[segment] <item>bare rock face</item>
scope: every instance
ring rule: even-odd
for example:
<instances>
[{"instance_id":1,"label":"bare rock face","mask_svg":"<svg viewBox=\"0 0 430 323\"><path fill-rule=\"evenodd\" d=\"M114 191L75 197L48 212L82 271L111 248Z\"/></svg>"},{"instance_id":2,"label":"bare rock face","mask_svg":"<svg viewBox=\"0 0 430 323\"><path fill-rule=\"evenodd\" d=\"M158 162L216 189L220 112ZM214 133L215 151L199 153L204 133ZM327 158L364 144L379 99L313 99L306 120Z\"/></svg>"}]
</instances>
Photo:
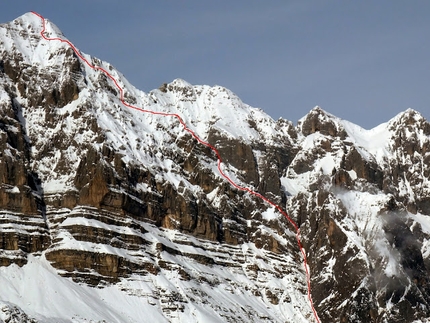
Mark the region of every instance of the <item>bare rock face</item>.
<instances>
[{"instance_id":1,"label":"bare rock face","mask_svg":"<svg viewBox=\"0 0 430 323\"><path fill-rule=\"evenodd\" d=\"M415 221L423 214L428 214L427 200L429 191L424 188L428 180L422 176L428 169L422 162L428 158L427 147L429 143L428 122L417 112L409 110L392 119L385 129L380 127L367 131L353 126L325 113L317 107L299 122L299 127L305 136L303 151L299 151L289 168L288 178L292 180L306 174L311 191L297 194L289 200L290 213L295 214L306 238L304 244L309 253L311 272L320 274L313 276L313 297L322 321L351 322L389 322L412 321L428 316L428 263L424 254L426 249L422 226ZM379 150L363 143L385 139ZM384 304L391 309L382 310ZM333 307L343 309L332 312Z\"/></svg>"},{"instance_id":2,"label":"bare rock face","mask_svg":"<svg viewBox=\"0 0 430 323\"><path fill-rule=\"evenodd\" d=\"M222 87L194 86L178 79L147 94L136 90L109 64L88 56L90 62L109 71L123 89L126 102L151 113L125 108L118 98L119 91L106 75L83 64L67 44L45 42L38 33L40 21L21 17L14 22L0 26L0 260L0 266L25 265L29 254L45 257L60 275L91 286L120 285L129 279L146 279L151 282L162 276L173 283L164 288L154 283L151 290L167 320L190 309L193 302L202 304L227 321L275 321L274 313L283 313L280 321L309 322L313 316L307 301L306 279L293 225L270 205L245 189L257 192L284 208L298 225L310 268L313 301L322 322L413 322L428 317L430 310L429 268L430 238L427 222L430 211L430 125L418 112L408 110L389 121L387 125L366 130L334 117L317 106L295 126L287 120L274 121L260 110L247 106L230 91ZM219 291L227 301L230 294L246 295L247 306L214 304L205 287ZM219 169L235 183L246 190L234 187L220 174ZM28 48L41 53L42 61L28 54ZM215 147L224 163L219 163L216 155L205 142ZM200 142L185 130L182 122L205 143ZM141 294L129 287L123 288L127 294ZM49 33L60 33L53 25L48 24Z\"/></svg>"},{"instance_id":3,"label":"bare rock face","mask_svg":"<svg viewBox=\"0 0 430 323\"><path fill-rule=\"evenodd\" d=\"M30 317L20 308L12 304L5 302L1 301L3 302L0 302L0 319L2 322L13 323L35 323L39 322L37 320Z\"/></svg>"},{"instance_id":4,"label":"bare rock face","mask_svg":"<svg viewBox=\"0 0 430 323\"><path fill-rule=\"evenodd\" d=\"M222 135L216 132L212 132L209 134L208 141L213 144L217 148L221 155L221 156L225 156L225 162L234 167L241 170L243 175L242 174L244 182L252 183L257 187L259 183L258 169L255 157L253 154L252 147L241 141L233 138L226 140Z\"/></svg>"},{"instance_id":5,"label":"bare rock face","mask_svg":"<svg viewBox=\"0 0 430 323\"><path fill-rule=\"evenodd\" d=\"M43 217L44 203L40 195L38 179L36 174L28 167L30 157L29 144L20 120L22 116L21 106L13 99L3 101L0 105L1 114L0 119L0 208L0 222L2 226L0 233L0 248L6 252L0 253L0 264L5 265L15 264L22 265L26 263L26 254L40 252L46 249L50 242L49 234Z\"/></svg>"},{"instance_id":6,"label":"bare rock face","mask_svg":"<svg viewBox=\"0 0 430 323\"><path fill-rule=\"evenodd\" d=\"M304 135L307 136L316 132L322 133L322 135L335 137L339 136L342 140L346 137L346 133L341 129L339 129L338 124L331 118L332 117L319 107L315 107L317 108L312 109L308 115L304 119L301 126L301 130Z\"/></svg>"}]
</instances>

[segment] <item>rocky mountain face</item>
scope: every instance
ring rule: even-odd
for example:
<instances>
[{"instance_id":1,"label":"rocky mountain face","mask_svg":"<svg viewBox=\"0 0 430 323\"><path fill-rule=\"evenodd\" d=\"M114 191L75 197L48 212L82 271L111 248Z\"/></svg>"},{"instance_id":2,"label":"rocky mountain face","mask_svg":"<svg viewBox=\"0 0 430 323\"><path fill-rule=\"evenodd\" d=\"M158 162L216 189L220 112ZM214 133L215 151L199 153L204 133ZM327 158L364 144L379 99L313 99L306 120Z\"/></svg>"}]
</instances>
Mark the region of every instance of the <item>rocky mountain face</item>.
<instances>
[{"instance_id":1,"label":"rocky mountain face","mask_svg":"<svg viewBox=\"0 0 430 323\"><path fill-rule=\"evenodd\" d=\"M101 71L89 68L66 43L41 38L42 19L29 13L0 27L0 284L9 288L0 288L0 315L21 317L23 322L73 322L104 321L139 322L150 317L158 322L315 322L307 296L306 278L302 258L291 223L260 198L235 188L219 174L216 154L191 136L176 119L128 108L121 103L116 85ZM136 89L110 64L81 53L89 63L109 71L124 91L125 102L145 110L178 114L195 134L217 148L223 160L222 169L235 183L252 189L283 207L299 226L311 275L312 297L321 322L425 322L430 315L430 124L416 111L408 110L374 129L366 130L315 107L295 125L283 119L275 121L262 111L244 104L234 93L220 86L194 86L178 79L148 93ZM58 294L50 298L55 310L31 293L22 294L22 279L42 271L52 275L55 287L46 280L37 295ZM86 299L85 304L67 309L59 302L76 289L75 297ZM46 37L66 38L56 26L46 21ZM109 291L117 298L110 304L104 291ZM123 314L124 303L126 299L133 310ZM87 295L103 295L98 301ZM97 311L101 305L110 310Z\"/></svg>"}]
</instances>

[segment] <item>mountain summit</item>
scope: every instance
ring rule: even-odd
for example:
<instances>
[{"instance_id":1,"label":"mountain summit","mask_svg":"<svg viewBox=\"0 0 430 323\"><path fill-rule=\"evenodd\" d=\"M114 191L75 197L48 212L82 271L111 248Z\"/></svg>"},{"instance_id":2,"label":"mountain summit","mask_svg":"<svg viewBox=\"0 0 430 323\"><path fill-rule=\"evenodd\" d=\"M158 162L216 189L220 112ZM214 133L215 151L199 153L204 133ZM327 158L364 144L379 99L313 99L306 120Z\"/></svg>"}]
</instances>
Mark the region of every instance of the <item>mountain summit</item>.
<instances>
[{"instance_id":1,"label":"mountain summit","mask_svg":"<svg viewBox=\"0 0 430 323\"><path fill-rule=\"evenodd\" d=\"M294 227L278 210L254 194L238 189L221 175L215 152L194 138L173 115L177 115L197 137L215 147L223 161L219 167L235 184L253 191L281 206L299 227L311 278L311 295L321 322L429 322L430 310L430 125L417 111L407 110L380 126L367 130L332 115L316 106L295 125L284 119L275 121L261 110L246 105L234 93L220 86L192 85L179 78L148 93L136 89L110 64L81 52L77 55L68 43L42 38L43 20L32 12L0 27L0 320L14 322L315 322L308 300L306 274ZM46 20L46 37L65 39L60 29ZM124 102L139 109L131 109L123 104L117 84L122 90ZM108 71L116 83L100 69Z\"/></svg>"}]
</instances>

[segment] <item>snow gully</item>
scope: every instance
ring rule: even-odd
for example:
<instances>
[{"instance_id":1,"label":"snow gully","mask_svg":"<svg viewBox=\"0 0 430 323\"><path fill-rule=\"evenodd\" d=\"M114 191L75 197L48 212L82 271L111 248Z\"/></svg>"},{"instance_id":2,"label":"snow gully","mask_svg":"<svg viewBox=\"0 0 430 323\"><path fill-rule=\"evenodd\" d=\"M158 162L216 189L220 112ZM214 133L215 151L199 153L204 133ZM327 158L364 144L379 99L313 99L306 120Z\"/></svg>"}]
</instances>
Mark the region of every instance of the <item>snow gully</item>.
<instances>
[{"instance_id":1,"label":"snow gully","mask_svg":"<svg viewBox=\"0 0 430 323\"><path fill-rule=\"evenodd\" d=\"M68 44L79 58L89 67L92 69L101 71L114 83L119 92L119 98L122 104L127 107L141 112L150 114L176 118L183 127L183 130L189 133L201 144L211 149L215 154L217 158L217 167L220 175L234 187L238 189L249 193L263 200L270 205L276 208L290 223L294 228L298 245L303 258L303 262L306 275L307 285L307 296L316 322L320 323L318 315L314 306L311 294L311 283L310 274L307 261L306 253L302 245L300 237L300 229L294 220L278 205L259 193L247 187L240 186L231 179L222 169L222 160L219 151L213 146L196 135L194 131L190 129L179 115L174 113L167 113L154 111L131 105L125 101L123 90L116 79L105 69L101 67L92 65L69 40L56 37L52 38L45 36L46 24L45 18L39 13L32 11L32 13L40 18L42 23L42 29L40 34L44 40L51 41L59 41Z\"/></svg>"}]
</instances>

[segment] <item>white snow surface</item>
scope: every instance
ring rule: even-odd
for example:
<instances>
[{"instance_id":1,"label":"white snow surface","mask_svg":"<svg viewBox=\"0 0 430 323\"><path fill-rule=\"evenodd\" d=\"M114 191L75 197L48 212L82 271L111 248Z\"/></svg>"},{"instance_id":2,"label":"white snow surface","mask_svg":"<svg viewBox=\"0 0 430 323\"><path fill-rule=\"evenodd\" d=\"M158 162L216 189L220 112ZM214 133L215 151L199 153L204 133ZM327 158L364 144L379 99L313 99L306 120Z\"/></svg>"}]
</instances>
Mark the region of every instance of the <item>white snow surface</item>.
<instances>
[{"instance_id":1,"label":"white snow surface","mask_svg":"<svg viewBox=\"0 0 430 323\"><path fill-rule=\"evenodd\" d=\"M58 275L45 259L29 256L28 263L21 268L15 265L7 267L0 267L0 281L1 289L0 302L6 300L10 303L26 309L26 314L42 322L50 323L87 322L100 322L104 320L108 322L141 322L146 321L151 322L167 322L164 317L142 298L130 296L120 291L119 287L110 287L99 289L77 284Z\"/></svg>"},{"instance_id":2,"label":"white snow surface","mask_svg":"<svg viewBox=\"0 0 430 323\"><path fill-rule=\"evenodd\" d=\"M20 96L15 99L22 105L27 128L27 133L31 139L33 148L40 150L55 138L60 133L71 141L70 147L49 157L45 156L34 162L32 166L40 172L44 190L47 194L74 189L72 179L75 173L61 174L55 170L65 160L73 171L85 155L87 150L76 151L76 146L92 142L94 147L101 148L96 142L97 135L89 128L90 120L95 119L100 129L106 136L105 142L124 155L123 159L125 163L136 162L152 167L164 169L171 177L167 179L177 183L181 180L173 177L174 172L169 172L175 165L161 156L152 153L156 147L168 147L172 150L176 149L176 141L187 134L174 116L167 117L143 112L141 110L167 113L179 115L190 130L194 132L202 141L207 141L210 133L219 133L226 137L238 139L248 143L260 141L280 145L279 138L280 133L288 137L287 129L276 127L276 122L260 109L253 108L242 102L232 91L220 86L192 85L181 79L177 79L166 85L167 91L154 90L146 94L132 86L121 73L108 63L80 52L90 64L103 68L108 71L124 91L124 100L139 109L130 109L121 103L118 90L110 80L106 82L106 77L102 71L93 69L81 61L82 74L71 75L63 66L69 45L56 40L46 41L39 36L42 26L41 18L31 13L27 13L8 24L0 24L0 37L3 43L0 51L16 51L22 53L24 64L43 70L58 70L57 84L62 84L72 77L81 88L78 98L62 108L58 108L53 112L62 120L48 130L44 124L46 113L41 107L28 106L26 100ZM66 39L59 29L46 19L46 37ZM103 83L109 84L116 94L105 90ZM79 119L72 115L78 111L85 111ZM223 165L225 171L229 173L228 165Z\"/></svg>"},{"instance_id":3,"label":"white snow surface","mask_svg":"<svg viewBox=\"0 0 430 323\"><path fill-rule=\"evenodd\" d=\"M241 306L251 306L253 311L262 317L279 318L279 322L309 322L310 309L305 295L297 291L298 284L291 282L295 277L283 277L279 280L265 279L264 288L283 289L283 297L289 296L292 300L276 306L267 301L250 300L251 292L236 291L234 286L221 284L214 288L209 285L194 286L181 280L176 271L166 271L157 276L135 277L105 288L91 288L60 277L42 255L36 257L30 255L27 264L21 268L14 265L0 268L0 306L16 306L42 322L151 322L222 322L223 318L212 309L216 307L240 311ZM45 195L72 190L77 167L89 150L75 148L89 144L98 151L103 147L97 140L98 132L105 134L105 142L121 153L125 163L137 162L144 165L177 188L181 182L194 193L201 188L192 185L179 176L176 163L159 152L163 147L175 152L177 141L188 135L175 117L159 116L125 107L119 99L117 89L109 82L103 82L105 77L101 71L94 70L81 62L82 74L72 76L81 88L78 98L67 105L54 111L62 120L50 128L44 126L46 114L42 107L29 106L23 97L16 98L23 108L27 131L36 155L59 134L71 141L68 147L51 155L33 159L31 167L39 173ZM220 86L192 85L183 80L178 79L146 94L132 86L121 73L108 63L82 53L90 63L107 69L124 90L125 101L140 109L179 115L188 127L202 140L207 141L210 134L218 132L227 137L239 139L246 143L263 142L275 146L283 146L278 137L291 138L286 127L282 128L267 114L242 102L234 93ZM387 276L397 275L398 259L381 234L382 226L377 214L388 197L376 189L374 193L355 191L334 191L334 196L342 202L348 212L348 217L336 223L348 237L348 247L355 246L365 256L369 247L365 243L372 234L376 244L371 247L385 259ZM69 45L56 41L43 41L40 36L41 19L29 12L8 24L0 25L0 51L14 51L22 53L22 64L42 70L57 70L57 84L63 84L70 76L62 68ZM374 129L367 130L327 113L321 115L321 121L332 121L338 131L343 129L348 136L345 140L356 147L365 160L383 165L396 158L389 142L395 136L396 126L406 115L416 113L408 110ZM280 182L287 193L293 195L309 192L311 184L339 167L345 154L336 139L330 152L315 160L311 170L299 174L290 166ZM242 282L251 289L256 287L244 270L226 270L221 267L208 267L166 254L163 259L178 263L196 272L205 272L209 277ZM177 292L185 298L194 296L198 300L167 319L160 309L160 300L155 292L160 289ZM60 225L59 234L63 239L61 247L82 250L96 249L106 253L117 254L134 261L145 258L144 254L131 254L127 250L80 242L62 233ZM325 138L319 131L309 136L302 136L299 131L299 152L291 165L297 165L323 145ZM98 221L79 218L69 218L62 225L81 225L99 227L113 231L124 230L123 227L108 226ZM144 238L174 246L168 235L175 236L175 231L162 232L152 226ZM247 244L239 247L243 253L252 251L249 264L269 266L256 256L264 251ZM407 215L421 225L423 232L430 233L426 214ZM47 37L66 38L55 25L47 21ZM234 167L223 165L223 169L240 185L244 186ZM275 220L279 215L270 207L261 216L268 221ZM410 182L406 178L398 185L403 194L411 194ZM200 161L218 177L215 159ZM333 258L321 278L327 280L335 263ZM428 144L430 138L418 133L418 141L421 146ZM216 189L207 197L215 205L219 202ZM430 256L430 242L422 245L423 256ZM198 287L206 296L189 294L192 287ZM358 174L353 170L348 170L351 180L359 182ZM10 98L3 89L0 93L0 104ZM65 161L71 173L57 169ZM430 182L428 177L423 184L423 190L430 190ZM191 252L191 246L181 245L182 252ZM98 125L98 131L91 130L92 119ZM106 91L106 84L113 88L113 92ZM144 191L150 189L141 184L140 189ZM81 116L76 118L72 115L79 111ZM419 115L415 114L416 122L421 121ZM12 192L20 192L14 187L10 187ZM299 121L298 130L306 117ZM255 157L262 153L255 150Z\"/></svg>"},{"instance_id":4,"label":"white snow surface","mask_svg":"<svg viewBox=\"0 0 430 323\"><path fill-rule=\"evenodd\" d=\"M162 243L170 248L178 248L183 253L192 252L202 255L207 255L234 263L237 256L246 258L245 263L238 269L215 265L210 267L182 256L177 256L162 252L161 258L174 266L185 268L196 277L190 281L182 279L176 269L164 270L156 275L133 275L114 284L100 288L93 288L83 284L79 284L60 276L44 257L44 253L40 256L28 255L28 263L22 267L15 265L0 268L0 307L3 303L25 310L25 314L41 322L53 323L106 322L223 322L233 313L235 317L244 321L279 322L309 322L310 312L304 295L296 289L301 285L295 281L297 276L287 276L274 279L270 274L274 266L296 266L292 258L274 259L267 262L266 251L256 248L252 243L227 249L235 252L225 259L225 251L220 244L219 251L205 251L212 243L189 237L172 230L162 230L147 224L142 223L149 232L143 236L149 241ZM62 247L85 250L97 247L101 252L118 254L135 262L149 259L143 259L145 251L141 250L134 255L129 251L110 247L100 244L80 243L72 238L62 240ZM102 227L107 230L127 230L123 227L109 226L98 221L79 218L66 219L65 225L80 225ZM264 297L264 290L274 290L281 291L282 298L288 298L289 302L281 301L277 306L271 303ZM260 273L249 272L245 269L251 264L260 268ZM183 310L165 311L169 306L174 308L183 304ZM190 242L194 245L176 244L174 240ZM257 291L263 294L262 299L253 295ZM198 277L205 278L200 283ZM139 234L131 231L126 234Z\"/></svg>"},{"instance_id":5,"label":"white snow surface","mask_svg":"<svg viewBox=\"0 0 430 323\"><path fill-rule=\"evenodd\" d=\"M188 135L174 116L166 117L128 108L121 103L118 96L119 92L113 84L109 85L118 93L107 92L100 83L106 78L102 71L92 69L81 61L82 74L73 76L82 89L78 98L67 105L54 111L63 119L53 129L46 129L41 121L46 118L44 110L37 107L26 107L25 98L16 98L23 106L23 114L27 121L27 132L33 143L33 147L44 147L59 133L76 142L76 146L91 142L94 147L100 150L100 145L96 143L97 134L89 129L89 119L95 119L100 131L106 135L106 142L122 153L124 162L137 162L157 170L164 169L164 179L172 182L177 186L181 179L175 175L175 164L170 160L156 153L157 147L175 150L177 140ZM245 105L232 91L220 86L192 85L182 79L177 79L147 94L137 89L128 82L124 76L111 65L89 55L81 53L90 64L104 68L117 80L119 85L124 91L125 101L140 109L179 115L187 126L191 130L202 140L207 141L209 134L218 132L227 137L239 139L246 143L261 142L275 146L283 146L279 138L290 138L287 127L279 127L275 121L261 110ZM45 41L40 37L41 19L30 12L7 24L0 25L0 36L3 41L4 50L20 50L26 64L58 70L58 80L60 84L68 78L67 71L63 71L62 64L69 45L58 41ZM365 159L383 164L390 158L395 158L388 143L394 134L393 126L406 115L415 111L409 110L400 114L388 122L369 130L364 129L347 121L338 118L316 107L311 113L320 110L324 112L318 118L324 122L333 122L337 130L344 129L348 136L347 141L351 142ZM55 169L64 159L73 171L85 155L87 150L77 151L73 144L66 150L34 162L33 167L41 173L42 187L47 194L73 189L72 179L75 174L59 174ZM287 176L280 180L288 192L293 195L307 189L308 184L312 179L312 173L305 173L294 176L289 168ZM329 175L334 167L338 166L343 156L341 151L334 148L333 154L324 156L313 166L317 170L321 169L323 174ZM301 150L295 159L298 163L306 152L319 146L325 137L317 132L300 140L299 146ZM46 30L49 37L66 39L59 29L47 19ZM235 170L225 163L223 167L229 176L235 177ZM77 119L72 116L74 112L84 110L83 116ZM211 160L215 175L220 176L216 168L216 163ZM298 130L302 125L306 117L298 121ZM407 183L403 183L403 189L407 195ZM239 185L247 186L236 177ZM429 138L420 138L423 143ZM254 155L258 156L260 152L256 150ZM419 113L415 118L419 122Z\"/></svg>"}]
</instances>

